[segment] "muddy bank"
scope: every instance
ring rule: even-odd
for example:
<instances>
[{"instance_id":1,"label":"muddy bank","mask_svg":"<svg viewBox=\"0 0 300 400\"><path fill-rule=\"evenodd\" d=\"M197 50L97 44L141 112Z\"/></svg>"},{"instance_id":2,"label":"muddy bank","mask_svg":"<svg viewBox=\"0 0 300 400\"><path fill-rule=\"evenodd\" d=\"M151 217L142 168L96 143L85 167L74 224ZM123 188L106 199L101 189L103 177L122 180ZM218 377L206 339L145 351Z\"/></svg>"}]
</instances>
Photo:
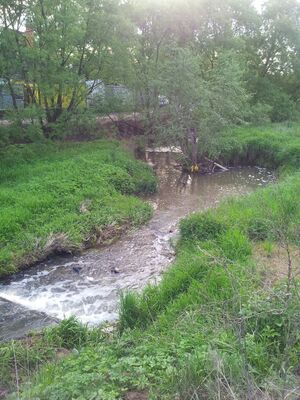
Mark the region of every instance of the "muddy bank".
<instances>
[{"instance_id":1,"label":"muddy bank","mask_svg":"<svg viewBox=\"0 0 300 400\"><path fill-rule=\"evenodd\" d=\"M209 175L187 175L172 166L176 162L171 154L166 153L162 154L150 153L147 160L156 169L160 182L159 193L147 199L153 206L155 210L152 220L145 226L124 236L120 240L105 248L87 252L79 256L60 257L53 260L41 263L29 270L12 277L4 284L0 285L0 297L10 303L0 303L0 315L3 307L6 307L6 316L0 323L1 339L13 335L15 322L13 316L16 305L22 307L28 311L23 321L16 317L20 325L18 332L27 333L32 317L36 319L36 313L44 313L50 318L61 319L75 314L81 321L91 324L96 324L106 321L111 321L117 318L118 299L122 290L141 290L147 283L159 281L163 272L173 260L174 254L171 243L177 234L177 226L180 219L191 212L217 206L226 197L244 195L274 180L273 175L262 168L237 168L221 173ZM45 325L37 323L32 328L37 329ZM11 303L11 311L7 305Z\"/></svg>"}]
</instances>

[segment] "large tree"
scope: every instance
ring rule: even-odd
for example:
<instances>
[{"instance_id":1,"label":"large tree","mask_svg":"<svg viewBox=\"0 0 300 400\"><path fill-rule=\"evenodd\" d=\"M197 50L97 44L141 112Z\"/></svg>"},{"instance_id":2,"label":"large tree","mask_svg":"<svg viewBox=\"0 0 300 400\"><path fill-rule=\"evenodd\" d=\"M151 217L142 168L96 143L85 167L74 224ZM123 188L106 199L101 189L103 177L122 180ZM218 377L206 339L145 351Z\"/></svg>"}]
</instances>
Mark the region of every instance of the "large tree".
<instances>
[{"instance_id":1,"label":"large tree","mask_svg":"<svg viewBox=\"0 0 300 400\"><path fill-rule=\"evenodd\" d=\"M179 145L186 156L195 164L199 161L201 156L208 153L212 154L219 133L228 126L241 123L245 120L248 109L248 97L243 80L243 68L232 52L215 53L213 65L205 57L190 49L183 49L173 46L169 51L168 59L162 71L161 78L161 88L169 100L169 104L163 112L168 115L161 127L161 137L171 143Z\"/></svg>"},{"instance_id":2,"label":"large tree","mask_svg":"<svg viewBox=\"0 0 300 400\"><path fill-rule=\"evenodd\" d=\"M136 95L136 107L145 118L146 133L154 140L161 134L161 114L167 115L160 109L160 99L169 99L168 113L176 121L183 119L182 113L173 113L179 106L192 121L190 129L196 130L203 140L208 125L214 132L220 127L243 119L246 110L245 91L246 86L252 106L257 106L276 122L294 117L299 109L300 51L300 8L298 0L267 0L260 14L254 7L251 0L40 0L2 0L0 7L0 77L5 78L12 95L14 108L18 109L14 83L19 81L24 82L27 88L29 102L39 110L40 120L46 131L64 112L71 113L83 105L87 95L99 81L126 84ZM237 102L245 107L239 107L239 118L234 117ZM95 83L87 87L84 83L87 79Z\"/></svg>"},{"instance_id":3,"label":"large tree","mask_svg":"<svg viewBox=\"0 0 300 400\"><path fill-rule=\"evenodd\" d=\"M179 0L172 2L141 2L137 0L132 5L132 20L137 28L135 44L132 49L133 79L135 87L140 93L145 119L146 131L150 140L161 140L165 143L179 143L185 154L196 161L198 151L208 149L208 144L224 126L244 119L247 99L243 79L244 70L240 67L243 63L244 37L252 30L255 23L255 9L246 10L247 0L240 2L235 1ZM160 99L168 100L169 104L164 108L160 108ZM190 144L194 142L193 151Z\"/></svg>"},{"instance_id":4,"label":"large tree","mask_svg":"<svg viewBox=\"0 0 300 400\"><path fill-rule=\"evenodd\" d=\"M299 76L300 26L300 3L296 0L270 0L266 2L265 1L259 21L253 34L248 40L248 63L249 67L247 79L249 91L253 93L253 101L263 103L270 105L270 116L273 121L282 121L293 118L297 112L297 106L299 109Z\"/></svg>"},{"instance_id":5,"label":"large tree","mask_svg":"<svg viewBox=\"0 0 300 400\"><path fill-rule=\"evenodd\" d=\"M99 80L105 80L118 79L112 74L120 74L120 68L114 67L127 55L126 32L127 27L120 14L120 6L117 0L29 0L25 2L7 1L1 4L2 22L0 45L4 61L1 66L1 72L8 82L12 82L18 79L25 83L30 103L45 111L47 123L53 123L60 117L64 110L73 111L86 100L87 90L91 91ZM86 80L93 80L95 85L90 85L88 89L85 85ZM18 19L23 19L22 24Z\"/></svg>"}]
</instances>

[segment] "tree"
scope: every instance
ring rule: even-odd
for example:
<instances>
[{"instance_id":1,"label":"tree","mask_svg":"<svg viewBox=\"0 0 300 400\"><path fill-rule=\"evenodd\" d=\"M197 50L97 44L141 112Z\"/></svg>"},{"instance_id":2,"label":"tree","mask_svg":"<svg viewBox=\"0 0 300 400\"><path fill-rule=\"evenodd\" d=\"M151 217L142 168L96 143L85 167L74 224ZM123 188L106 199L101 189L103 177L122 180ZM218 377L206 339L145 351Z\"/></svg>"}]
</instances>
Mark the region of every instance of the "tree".
<instances>
[{"instance_id":1,"label":"tree","mask_svg":"<svg viewBox=\"0 0 300 400\"><path fill-rule=\"evenodd\" d=\"M8 61L2 69L9 82L17 78L22 80L26 86L29 103L45 111L47 124L46 129L62 115L63 111L72 112L85 103L87 91L92 91L100 79L116 79L114 65L120 61L120 57L126 57L127 49L125 37L127 27L120 15L120 6L116 0L104 0L100 1L92 0L32 0L22 3L20 14L26 18L26 33L21 33L15 26L14 20L20 7L18 2L7 2L2 5L3 25L1 32L1 46L4 58ZM93 80L95 85L85 86L85 80ZM12 62L17 66L11 69Z\"/></svg>"},{"instance_id":2,"label":"tree","mask_svg":"<svg viewBox=\"0 0 300 400\"><path fill-rule=\"evenodd\" d=\"M296 0L268 0L264 5L260 21L248 43L252 49L248 55L249 72L247 77L248 83L248 89L254 94L253 101L268 104L271 106L270 116L272 121L281 121L291 119L295 116L297 103L299 103L299 61L300 39L300 3Z\"/></svg>"},{"instance_id":3,"label":"tree","mask_svg":"<svg viewBox=\"0 0 300 400\"><path fill-rule=\"evenodd\" d=\"M63 114L67 116L85 105L85 98L101 80L107 83L123 83L135 93L136 107L144 116L146 134L155 141L161 132L160 124L167 114L160 109L160 97L171 99L168 113L174 118L173 126L185 126L194 141L201 139L201 147L205 149L204 139L210 141L214 135L208 134L243 119L247 106L246 96L252 105L265 110L274 122L294 118L299 110L300 44L300 7L297 0L267 0L260 15L254 8L250 0L53 0L2 0L0 7L0 77L6 79L12 96L14 109L18 111L14 83L22 81L26 87L28 103L38 110L39 121L46 134ZM189 118L191 127L187 127L184 121ZM95 82L88 86L84 84L86 80ZM164 130L172 138L169 127ZM245 95L245 86L250 96Z\"/></svg>"},{"instance_id":4,"label":"tree","mask_svg":"<svg viewBox=\"0 0 300 400\"><path fill-rule=\"evenodd\" d=\"M141 94L137 97L142 100L142 108L145 112L146 120L146 131L151 140L156 140L159 134L163 113L159 106L159 95L172 99L169 109L173 119L173 125L180 131L178 119L183 123L182 113L178 113L178 107L174 104L179 101L181 110L185 110L186 119L194 120L196 111L192 94L199 98L194 92L202 91L200 110L206 109L206 115L215 113L206 106L213 102L212 98L206 97L209 93L217 93L217 83L212 90L214 74L219 74L219 79L222 74L218 67L224 58L221 54L232 53L230 57L235 53L235 60L240 59L239 63L234 62L234 65L243 64L247 37L253 34L257 25L257 15L254 8L249 7L249 1L190 0L186 1L179 0L172 2L143 2L135 1L132 5L131 19L137 28L135 45L132 51L133 76L134 88ZM236 93L236 86L237 80L242 80L242 71L232 71L233 66L229 64L223 67L229 67L228 73L223 70L223 76L232 81L232 93ZM180 94L174 103L174 89L177 85L174 79L178 80ZM221 84L219 88L227 97L229 85ZM211 118L210 126L213 130L215 125L220 125L217 118ZM163 129L164 135L168 131L166 142L168 136L174 138L169 129ZM202 143L207 130L202 126L200 130L203 134ZM189 64L193 67L188 71L183 65ZM189 116L193 108L193 117ZM207 118L201 118L201 124ZM185 97L184 91L190 95ZM230 115L227 120L233 120ZM197 69L193 68L198 62Z\"/></svg>"},{"instance_id":5,"label":"tree","mask_svg":"<svg viewBox=\"0 0 300 400\"><path fill-rule=\"evenodd\" d=\"M1 55L0 62L0 77L6 81L10 92L14 109L17 111L18 109L15 90L15 82L21 79L21 73L23 66L22 64L23 60L23 51L26 46L26 36L21 35L20 30L25 22L24 14L25 10L25 6L24 1L20 0L15 1L9 0L4 0L0 6L0 51ZM19 57L15 56L19 53Z\"/></svg>"},{"instance_id":6,"label":"tree","mask_svg":"<svg viewBox=\"0 0 300 400\"><path fill-rule=\"evenodd\" d=\"M175 47L169 49L168 60L164 66L161 77L161 90L169 100L168 112L169 116L166 120L163 133L170 143L178 143L186 156L190 158L193 164L197 163L200 156L207 152L211 153L216 140L216 135L229 125L242 122L246 111L248 98L242 81L243 71L232 53L215 54L214 64L209 63L206 58L190 49L183 49Z\"/></svg>"},{"instance_id":7,"label":"tree","mask_svg":"<svg viewBox=\"0 0 300 400\"><path fill-rule=\"evenodd\" d=\"M164 59L164 50L167 43L169 42L172 31L172 16L169 15L170 2L157 0L148 0L144 1L134 0L129 3L128 15L135 29L135 35L132 44L131 53L131 79L128 84L136 94L136 98L137 106L143 114L145 118L144 122L146 134L151 134L158 120L159 100L160 91L159 82L160 67Z\"/></svg>"}]
</instances>

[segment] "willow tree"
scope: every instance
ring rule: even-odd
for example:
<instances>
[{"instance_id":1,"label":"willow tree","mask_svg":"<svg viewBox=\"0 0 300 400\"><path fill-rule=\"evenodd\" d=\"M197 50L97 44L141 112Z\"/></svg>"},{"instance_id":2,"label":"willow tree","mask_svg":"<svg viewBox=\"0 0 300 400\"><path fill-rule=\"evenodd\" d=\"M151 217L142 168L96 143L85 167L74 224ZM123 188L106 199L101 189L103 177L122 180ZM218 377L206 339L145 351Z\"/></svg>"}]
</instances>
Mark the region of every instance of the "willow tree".
<instances>
[{"instance_id":1,"label":"willow tree","mask_svg":"<svg viewBox=\"0 0 300 400\"><path fill-rule=\"evenodd\" d=\"M242 106L245 106L246 98L243 81L243 71L237 59L243 60L244 37L252 30L256 14L254 8L249 7L249 0L238 1L204 0L145 1L134 0L132 4L132 21L137 28L136 35L136 43L132 50L134 73L133 80L142 100L142 108L146 117L148 137L151 141L159 139L168 144L178 140L185 153L189 153L190 143L202 143L200 147L204 149L215 135L214 133L230 123L243 120ZM162 97L170 103L167 107L161 108L159 99ZM191 158L195 161L197 152L194 144Z\"/></svg>"},{"instance_id":2,"label":"willow tree","mask_svg":"<svg viewBox=\"0 0 300 400\"><path fill-rule=\"evenodd\" d=\"M165 120L162 130L162 137L170 143L180 145L183 152L195 165L201 156L206 153L213 154L218 134L226 128L243 122L248 112L248 96L244 86L243 77L243 69L232 52L225 52L221 54L215 54L213 65L205 58L190 49L183 49L174 47L169 50L168 60L165 64L161 76L161 88L169 100L169 104L167 109L169 117Z\"/></svg>"}]
</instances>

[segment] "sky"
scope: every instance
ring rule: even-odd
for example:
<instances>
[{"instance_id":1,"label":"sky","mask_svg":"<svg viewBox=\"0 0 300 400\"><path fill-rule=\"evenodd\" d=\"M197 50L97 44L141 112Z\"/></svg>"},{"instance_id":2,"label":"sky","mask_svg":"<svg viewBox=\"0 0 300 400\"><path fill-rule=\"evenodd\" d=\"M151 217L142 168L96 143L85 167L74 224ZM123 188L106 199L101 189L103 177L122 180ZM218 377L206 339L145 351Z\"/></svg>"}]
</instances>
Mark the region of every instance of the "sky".
<instances>
[{"instance_id":1,"label":"sky","mask_svg":"<svg viewBox=\"0 0 300 400\"><path fill-rule=\"evenodd\" d=\"M265 0L254 0L254 5L260 10L262 5L264 1Z\"/></svg>"}]
</instances>

